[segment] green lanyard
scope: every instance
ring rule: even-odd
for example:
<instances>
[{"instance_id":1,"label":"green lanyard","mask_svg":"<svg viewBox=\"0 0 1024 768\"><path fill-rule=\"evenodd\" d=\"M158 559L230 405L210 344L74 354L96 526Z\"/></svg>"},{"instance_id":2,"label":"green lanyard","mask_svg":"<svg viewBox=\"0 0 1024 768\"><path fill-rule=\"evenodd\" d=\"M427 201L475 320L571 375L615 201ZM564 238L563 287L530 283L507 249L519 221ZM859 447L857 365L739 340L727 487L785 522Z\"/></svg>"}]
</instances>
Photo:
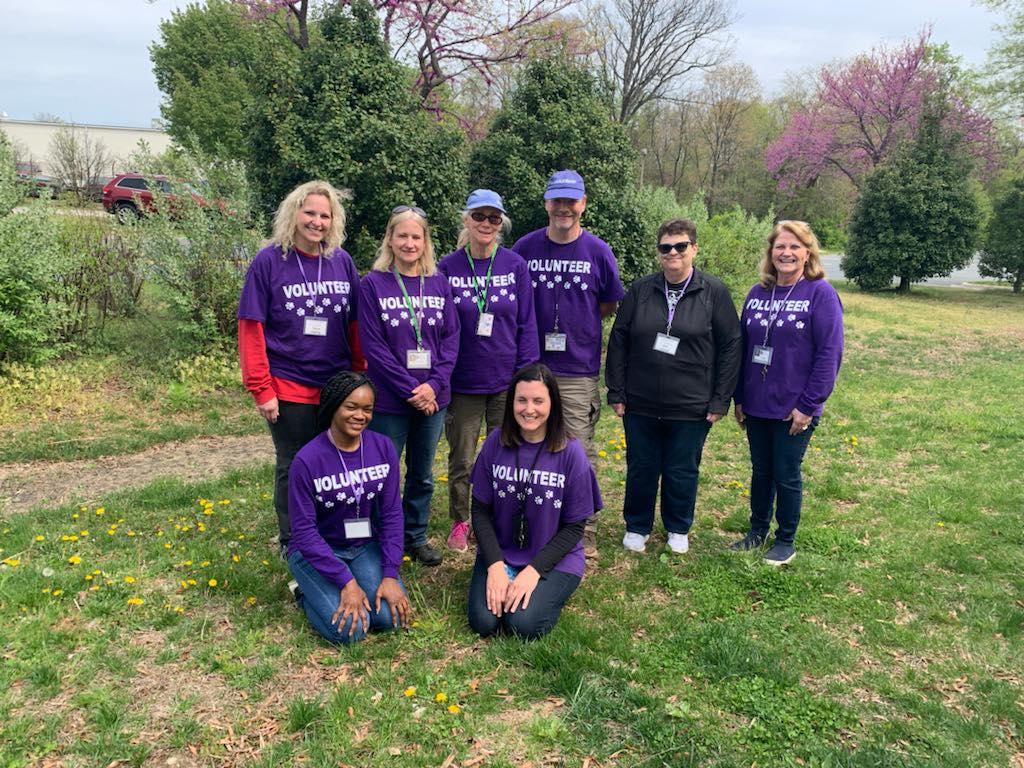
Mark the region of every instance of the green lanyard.
<instances>
[{"instance_id":1,"label":"green lanyard","mask_svg":"<svg viewBox=\"0 0 1024 768\"><path fill-rule=\"evenodd\" d=\"M481 291L481 286L475 284L477 276L474 261L470 254L468 245L464 248L470 267L470 276L476 295L476 301L480 314L484 314L486 310L488 294L492 270L498 246L495 243L490 259L484 283Z\"/></svg>"},{"instance_id":2,"label":"green lanyard","mask_svg":"<svg viewBox=\"0 0 1024 768\"><path fill-rule=\"evenodd\" d=\"M393 273L400 287L404 297L405 304L410 313L410 322L413 327L415 333L418 349L423 350L421 330L421 315L423 302L424 280L424 276L420 273L420 309L414 308L412 300L396 267L393 267Z\"/></svg>"}]
</instances>

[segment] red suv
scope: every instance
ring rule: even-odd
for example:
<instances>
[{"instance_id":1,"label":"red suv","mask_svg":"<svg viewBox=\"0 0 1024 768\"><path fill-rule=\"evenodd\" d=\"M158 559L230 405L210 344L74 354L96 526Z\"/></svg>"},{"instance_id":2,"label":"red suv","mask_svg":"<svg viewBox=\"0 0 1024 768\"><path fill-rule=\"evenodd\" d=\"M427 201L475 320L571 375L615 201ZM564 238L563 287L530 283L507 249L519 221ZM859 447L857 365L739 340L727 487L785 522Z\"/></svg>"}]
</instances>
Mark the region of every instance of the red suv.
<instances>
[{"instance_id":1,"label":"red suv","mask_svg":"<svg viewBox=\"0 0 1024 768\"><path fill-rule=\"evenodd\" d=\"M102 202L106 211L116 215L123 224L141 218L144 212L153 212L157 209L153 201L153 193L145 176L138 173L124 173L113 177L102 189ZM171 203L177 196L172 192L171 183L166 176L159 175L152 178L161 194L165 195ZM196 202L201 206L208 206L207 201L186 184L185 188Z\"/></svg>"}]
</instances>

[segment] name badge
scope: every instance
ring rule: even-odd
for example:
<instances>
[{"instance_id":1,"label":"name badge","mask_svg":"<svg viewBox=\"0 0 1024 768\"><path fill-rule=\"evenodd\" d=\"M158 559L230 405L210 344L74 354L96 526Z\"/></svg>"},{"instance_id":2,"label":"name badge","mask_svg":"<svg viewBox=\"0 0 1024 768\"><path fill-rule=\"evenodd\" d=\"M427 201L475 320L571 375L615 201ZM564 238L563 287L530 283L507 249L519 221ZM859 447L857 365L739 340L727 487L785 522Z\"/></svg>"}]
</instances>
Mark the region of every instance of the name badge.
<instances>
[{"instance_id":1,"label":"name badge","mask_svg":"<svg viewBox=\"0 0 1024 768\"><path fill-rule=\"evenodd\" d=\"M564 333L551 332L545 334L544 343L544 351L549 352L564 352L567 348L567 335Z\"/></svg>"},{"instance_id":2,"label":"name badge","mask_svg":"<svg viewBox=\"0 0 1024 768\"><path fill-rule=\"evenodd\" d=\"M679 338L670 335L665 333L658 333L654 342L653 349L659 352L670 355L675 355L677 349L679 344Z\"/></svg>"},{"instance_id":3,"label":"name badge","mask_svg":"<svg viewBox=\"0 0 1024 768\"><path fill-rule=\"evenodd\" d=\"M431 369L431 351L428 349L415 349L407 351L407 368L412 369Z\"/></svg>"},{"instance_id":4,"label":"name badge","mask_svg":"<svg viewBox=\"0 0 1024 768\"><path fill-rule=\"evenodd\" d=\"M355 518L353 519L348 519L344 521L344 527L346 538L353 539L369 538L371 534L370 518Z\"/></svg>"},{"instance_id":5,"label":"name badge","mask_svg":"<svg viewBox=\"0 0 1024 768\"><path fill-rule=\"evenodd\" d=\"M752 363L766 366L771 364L773 352L772 347L760 345L753 346Z\"/></svg>"},{"instance_id":6,"label":"name badge","mask_svg":"<svg viewBox=\"0 0 1024 768\"><path fill-rule=\"evenodd\" d=\"M317 336L327 336L327 328L328 322L327 318L313 317L304 317L304 335Z\"/></svg>"},{"instance_id":7,"label":"name badge","mask_svg":"<svg viewBox=\"0 0 1024 768\"><path fill-rule=\"evenodd\" d=\"M494 314L485 312L480 314L477 325L476 334L482 337L490 337L492 334L494 319Z\"/></svg>"}]
</instances>

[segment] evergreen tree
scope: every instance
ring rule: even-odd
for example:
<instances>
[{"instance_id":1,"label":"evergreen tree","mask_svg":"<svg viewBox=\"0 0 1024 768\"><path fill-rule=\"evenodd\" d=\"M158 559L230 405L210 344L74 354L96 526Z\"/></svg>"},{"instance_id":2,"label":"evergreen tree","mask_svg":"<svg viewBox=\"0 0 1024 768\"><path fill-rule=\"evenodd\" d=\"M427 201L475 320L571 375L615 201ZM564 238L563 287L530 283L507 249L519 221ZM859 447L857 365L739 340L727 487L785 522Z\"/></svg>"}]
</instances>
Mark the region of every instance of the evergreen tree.
<instances>
[{"instance_id":1,"label":"evergreen tree","mask_svg":"<svg viewBox=\"0 0 1024 768\"><path fill-rule=\"evenodd\" d=\"M850 227L850 243L842 262L843 272L865 290L878 290L889 286L895 276L899 278L899 292L907 292L912 284L933 276L941 276L968 265L974 254L981 215L973 183L970 178L971 164L963 151L961 136L943 129L943 98L932 98L923 116L914 142L869 175L854 211Z\"/></svg>"},{"instance_id":2,"label":"evergreen tree","mask_svg":"<svg viewBox=\"0 0 1024 768\"><path fill-rule=\"evenodd\" d=\"M583 175L587 190L587 209L582 220L586 227L612 245L625 282L650 271L653 236L637 189L638 159L624 127L609 118L609 106L591 73L559 58L534 60L521 75L505 106L496 115L489 134L475 146L470 159L469 186L491 188L502 194L514 225L513 238L548 224L542 198L551 172L570 167Z\"/></svg>"},{"instance_id":3,"label":"evergreen tree","mask_svg":"<svg viewBox=\"0 0 1024 768\"><path fill-rule=\"evenodd\" d=\"M272 208L296 185L311 178L323 178L352 191L352 199L346 204L348 239L346 243L361 269L368 267L393 207L402 204L417 205L428 211L440 254L454 241L458 225L458 209L466 194L464 135L455 127L439 122L421 108L411 89L413 73L393 60L381 34L377 17L369 3L360 0L347 9L331 5L318 22L318 37L294 59L280 53L265 60L250 133L251 171L265 206Z\"/></svg>"},{"instance_id":4,"label":"evergreen tree","mask_svg":"<svg viewBox=\"0 0 1024 768\"><path fill-rule=\"evenodd\" d=\"M1005 190L996 197L993 207L993 217L989 223L986 240L980 258L979 271L983 276L992 277L1010 282L1015 293L1020 293L1024 287L1024 177L1017 177L1012 180Z\"/></svg>"}]
</instances>

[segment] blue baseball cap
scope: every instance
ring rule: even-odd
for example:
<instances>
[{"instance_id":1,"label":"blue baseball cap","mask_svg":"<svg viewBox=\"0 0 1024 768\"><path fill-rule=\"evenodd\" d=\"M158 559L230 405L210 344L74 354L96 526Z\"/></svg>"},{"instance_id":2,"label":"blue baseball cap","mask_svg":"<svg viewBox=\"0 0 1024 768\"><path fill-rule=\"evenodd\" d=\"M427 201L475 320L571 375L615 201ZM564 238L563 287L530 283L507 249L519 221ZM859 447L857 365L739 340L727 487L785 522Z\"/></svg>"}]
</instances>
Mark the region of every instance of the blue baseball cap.
<instances>
[{"instance_id":1,"label":"blue baseball cap","mask_svg":"<svg viewBox=\"0 0 1024 768\"><path fill-rule=\"evenodd\" d=\"M566 169L555 172L550 176L544 196L545 200L560 198L578 200L586 196L585 186L582 176L575 171Z\"/></svg>"},{"instance_id":2,"label":"blue baseball cap","mask_svg":"<svg viewBox=\"0 0 1024 768\"><path fill-rule=\"evenodd\" d=\"M501 196L497 193L488 189L476 189L468 195L465 208L467 211L485 207L490 207L498 210L502 213L506 213Z\"/></svg>"}]
</instances>

